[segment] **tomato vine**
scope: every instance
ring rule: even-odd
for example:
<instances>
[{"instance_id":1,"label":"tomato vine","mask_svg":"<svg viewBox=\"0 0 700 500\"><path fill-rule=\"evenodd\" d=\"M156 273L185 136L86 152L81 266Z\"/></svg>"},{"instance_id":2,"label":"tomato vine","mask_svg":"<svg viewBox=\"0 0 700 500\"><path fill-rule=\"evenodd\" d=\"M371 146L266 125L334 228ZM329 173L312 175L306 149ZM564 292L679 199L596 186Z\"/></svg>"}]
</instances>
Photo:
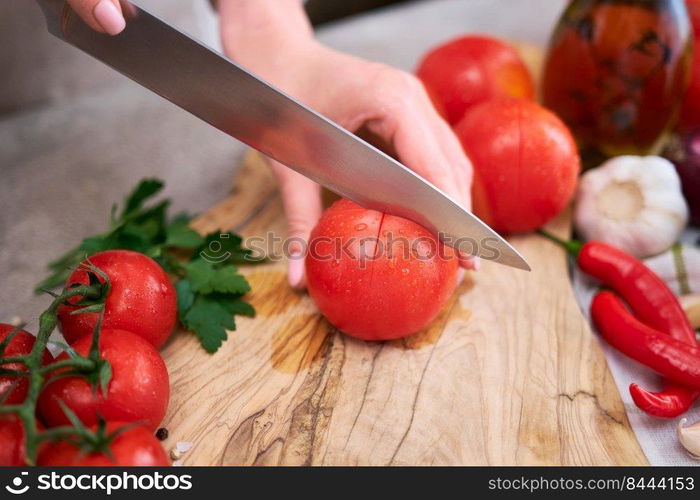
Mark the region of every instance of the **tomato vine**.
<instances>
[{"instance_id":1,"label":"tomato vine","mask_svg":"<svg viewBox=\"0 0 700 500\"><path fill-rule=\"evenodd\" d=\"M12 391L12 386L6 394L0 395L0 415L14 414L19 418L24 429L26 460L29 465L35 465L39 447L42 442L50 440L77 438L89 443L96 441L96 434L82 426L73 425L40 430L37 422L36 413L37 400L42 389L47 381L66 376L83 376L91 382L95 390L105 391L111 376L111 369L109 363L100 357L99 348L100 329L105 301L111 287L109 279L102 271L93 266L88 266L90 280L89 284L69 284L58 294L49 292L53 297L51 304L39 317L39 329L32 350L26 355L3 357L4 352L16 334L22 330L21 326L16 327L0 343L0 376L28 377L28 389L26 399L20 404L2 404ZM99 317L94 329L90 351L87 356L82 356L71 349L67 348L71 358L43 365L42 359L51 335L58 323L58 308L69 301L79 297L78 301L71 304L82 306L75 314L100 312ZM1 367L11 363L21 363L25 370L8 370ZM64 406L64 410L72 423L76 420L70 409ZM100 276L105 282L99 281Z\"/></svg>"}]
</instances>

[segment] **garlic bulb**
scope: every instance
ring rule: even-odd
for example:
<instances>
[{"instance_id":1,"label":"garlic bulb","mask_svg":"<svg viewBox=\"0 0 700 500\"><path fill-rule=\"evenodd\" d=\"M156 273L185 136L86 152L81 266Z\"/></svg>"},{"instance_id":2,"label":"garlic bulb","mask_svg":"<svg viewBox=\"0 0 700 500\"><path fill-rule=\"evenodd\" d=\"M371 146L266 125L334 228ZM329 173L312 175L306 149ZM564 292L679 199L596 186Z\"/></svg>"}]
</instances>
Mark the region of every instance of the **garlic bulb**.
<instances>
[{"instance_id":1,"label":"garlic bulb","mask_svg":"<svg viewBox=\"0 0 700 500\"><path fill-rule=\"evenodd\" d=\"M676 242L688 219L688 208L682 194L680 182L675 169L669 161L657 156L620 156L608 160L600 166L585 173L580 179L575 210L575 222L578 232L587 240L598 240L615 246L637 257L646 257L663 252Z\"/></svg>"},{"instance_id":2,"label":"garlic bulb","mask_svg":"<svg viewBox=\"0 0 700 500\"><path fill-rule=\"evenodd\" d=\"M677 425L677 434L680 442L693 458L700 459L700 422L695 423L684 428L687 418L682 418Z\"/></svg>"},{"instance_id":3,"label":"garlic bulb","mask_svg":"<svg viewBox=\"0 0 700 500\"><path fill-rule=\"evenodd\" d=\"M674 245L670 250L645 260L645 264L657 274L660 278L664 280L669 287L677 296L695 293L700 293L700 248L689 245Z\"/></svg>"}]
</instances>

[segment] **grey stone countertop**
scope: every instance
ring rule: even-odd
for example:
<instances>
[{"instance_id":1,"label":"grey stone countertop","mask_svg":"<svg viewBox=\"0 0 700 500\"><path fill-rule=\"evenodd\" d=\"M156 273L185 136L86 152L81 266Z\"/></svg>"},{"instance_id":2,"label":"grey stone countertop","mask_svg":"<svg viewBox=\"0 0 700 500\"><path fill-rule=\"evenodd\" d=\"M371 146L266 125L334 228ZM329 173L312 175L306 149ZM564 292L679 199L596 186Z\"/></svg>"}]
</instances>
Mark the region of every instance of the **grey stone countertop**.
<instances>
[{"instance_id":1,"label":"grey stone countertop","mask_svg":"<svg viewBox=\"0 0 700 500\"><path fill-rule=\"evenodd\" d=\"M225 196L229 190L234 169L244 149L242 145L125 78L112 74L95 79L99 84L42 105L37 105L0 117L0 255L0 321L7 321L16 315L26 320L30 329L36 329L36 315L46 306L46 300L32 295L32 287L44 276L46 263L78 242L81 238L105 229L110 207L144 176L157 176L167 182L166 195L174 199L174 210L203 211ZM325 26L317 34L328 45L366 58L380 61L411 71L422 53L437 43L466 32L485 32L503 37L545 44L565 0L432 0L411 3L378 11ZM86 73L95 73L98 63L81 54L71 61L73 79L84 67ZM42 67L37 64L25 78L34 80L45 77ZM44 44L45 50L66 53L59 40ZM197 35L212 40L212 32ZM50 53L44 60L53 60Z\"/></svg>"}]
</instances>

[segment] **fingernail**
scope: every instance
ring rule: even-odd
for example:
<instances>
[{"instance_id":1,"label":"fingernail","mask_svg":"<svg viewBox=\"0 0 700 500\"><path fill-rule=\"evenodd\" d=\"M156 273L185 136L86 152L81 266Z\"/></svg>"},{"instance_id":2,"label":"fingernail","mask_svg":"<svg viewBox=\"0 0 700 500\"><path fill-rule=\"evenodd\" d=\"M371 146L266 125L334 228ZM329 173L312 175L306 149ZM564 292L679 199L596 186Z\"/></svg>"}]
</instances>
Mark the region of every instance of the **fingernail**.
<instances>
[{"instance_id":1,"label":"fingernail","mask_svg":"<svg viewBox=\"0 0 700 500\"><path fill-rule=\"evenodd\" d=\"M107 34L115 35L121 32L126 27L126 23L118 8L109 0L102 0L94 7L93 14L96 20Z\"/></svg>"},{"instance_id":2,"label":"fingernail","mask_svg":"<svg viewBox=\"0 0 700 500\"><path fill-rule=\"evenodd\" d=\"M473 260L473 270L476 271L480 270L481 266L481 259L477 257L474 257Z\"/></svg>"},{"instance_id":3,"label":"fingernail","mask_svg":"<svg viewBox=\"0 0 700 500\"><path fill-rule=\"evenodd\" d=\"M289 283L292 288L298 289L302 288L303 284L304 268L304 260L300 258L300 253L295 254L291 254L288 267L288 279Z\"/></svg>"},{"instance_id":4,"label":"fingernail","mask_svg":"<svg viewBox=\"0 0 700 500\"><path fill-rule=\"evenodd\" d=\"M476 271L480 270L481 264L481 258L463 253L459 253L458 255L461 267L467 270Z\"/></svg>"}]
</instances>

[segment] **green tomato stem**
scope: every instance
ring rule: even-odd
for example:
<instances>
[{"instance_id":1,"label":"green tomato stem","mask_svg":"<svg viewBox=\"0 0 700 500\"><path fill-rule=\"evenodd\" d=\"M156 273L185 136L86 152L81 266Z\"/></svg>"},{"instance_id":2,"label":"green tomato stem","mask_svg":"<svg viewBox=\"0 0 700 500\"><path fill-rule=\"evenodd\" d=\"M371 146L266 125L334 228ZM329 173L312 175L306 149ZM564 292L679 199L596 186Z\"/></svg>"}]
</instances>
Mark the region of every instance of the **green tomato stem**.
<instances>
[{"instance_id":1,"label":"green tomato stem","mask_svg":"<svg viewBox=\"0 0 700 500\"><path fill-rule=\"evenodd\" d=\"M77 357L42 366L43 356L48 340L58 323L58 309L70 299L79 296L86 298L95 299L106 298L110 285L108 280L104 284L88 285L81 285L63 289L62 293L55 297L47 309L41 313L39 320L39 328L34 345L30 353L24 356L17 356L2 359L3 364L12 362L23 363L27 370L27 376L29 381L27 397L22 404L0 406L0 413L15 413L22 422L25 434L25 440L26 458L29 465L35 465L39 443L48 436L56 436L69 434L67 430L61 429L39 432L36 419L36 407L38 398L45 380L46 374L56 369L69 367L86 371L96 367L95 361L82 357ZM96 330L95 337L99 337L99 329ZM72 434L75 434L75 429L71 428Z\"/></svg>"},{"instance_id":2,"label":"green tomato stem","mask_svg":"<svg viewBox=\"0 0 700 500\"><path fill-rule=\"evenodd\" d=\"M537 233L546 238L565 249L573 258L577 258L577 257L580 252L583 245L580 241L576 240L564 240L542 229L537 229Z\"/></svg>"}]
</instances>

